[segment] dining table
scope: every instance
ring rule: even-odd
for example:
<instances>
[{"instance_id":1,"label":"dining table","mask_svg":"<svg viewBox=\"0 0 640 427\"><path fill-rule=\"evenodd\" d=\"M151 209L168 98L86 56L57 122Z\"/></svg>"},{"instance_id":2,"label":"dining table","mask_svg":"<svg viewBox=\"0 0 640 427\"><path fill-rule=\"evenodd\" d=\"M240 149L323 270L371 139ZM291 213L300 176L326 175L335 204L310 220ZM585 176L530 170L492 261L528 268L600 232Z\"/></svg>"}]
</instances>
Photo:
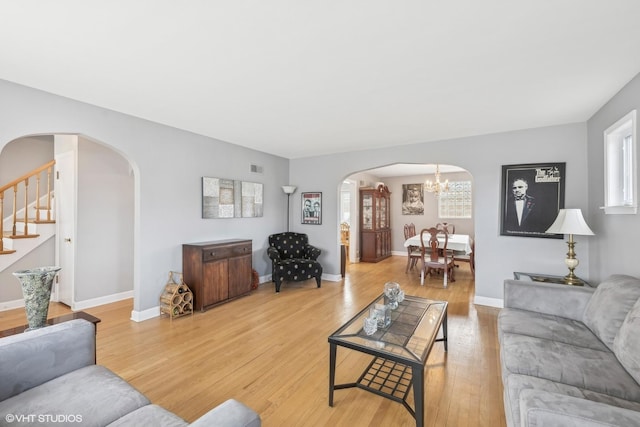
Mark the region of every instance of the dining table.
<instances>
[{"instance_id":1,"label":"dining table","mask_svg":"<svg viewBox=\"0 0 640 427\"><path fill-rule=\"evenodd\" d=\"M448 234L447 250L463 252L468 255L472 253L472 249L470 236L465 234ZM407 247L414 246L421 247L421 239L419 234L405 240L404 246ZM420 269L420 282L423 286L425 277L425 269L423 264L423 268ZM438 240L442 246L444 244L444 236L438 236ZM447 279L445 274L444 285L447 286Z\"/></svg>"},{"instance_id":2,"label":"dining table","mask_svg":"<svg viewBox=\"0 0 640 427\"><path fill-rule=\"evenodd\" d=\"M447 249L455 251L464 251L465 254L471 254L472 250L470 236L465 234L449 234L448 236ZM415 246L421 247L420 235L419 234L405 240L404 247ZM444 236L438 238L439 242L444 245Z\"/></svg>"}]
</instances>

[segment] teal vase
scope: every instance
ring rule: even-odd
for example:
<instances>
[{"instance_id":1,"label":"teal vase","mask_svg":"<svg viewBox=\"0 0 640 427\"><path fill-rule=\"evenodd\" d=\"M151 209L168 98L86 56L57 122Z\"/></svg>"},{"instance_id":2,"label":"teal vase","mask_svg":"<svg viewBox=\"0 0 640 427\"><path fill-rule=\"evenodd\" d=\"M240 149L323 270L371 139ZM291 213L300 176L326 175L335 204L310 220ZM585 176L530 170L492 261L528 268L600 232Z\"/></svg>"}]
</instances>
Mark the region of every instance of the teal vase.
<instances>
[{"instance_id":1,"label":"teal vase","mask_svg":"<svg viewBox=\"0 0 640 427\"><path fill-rule=\"evenodd\" d=\"M21 282L23 295L25 303L25 309L29 327L27 330L32 330L44 327L46 324L53 281L54 277L61 268L56 266L49 266L17 271L12 274Z\"/></svg>"}]
</instances>

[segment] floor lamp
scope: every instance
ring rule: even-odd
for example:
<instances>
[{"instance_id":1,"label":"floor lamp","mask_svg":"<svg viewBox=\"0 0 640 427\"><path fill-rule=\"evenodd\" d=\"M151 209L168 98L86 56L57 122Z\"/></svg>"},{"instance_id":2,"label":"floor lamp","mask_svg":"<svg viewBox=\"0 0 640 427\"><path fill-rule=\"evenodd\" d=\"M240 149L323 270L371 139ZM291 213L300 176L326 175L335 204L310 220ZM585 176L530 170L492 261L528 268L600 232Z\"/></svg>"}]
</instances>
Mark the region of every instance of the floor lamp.
<instances>
[{"instance_id":1,"label":"floor lamp","mask_svg":"<svg viewBox=\"0 0 640 427\"><path fill-rule=\"evenodd\" d=\"M289 218L290 212L290 195L294 193L296 189L296 186L286 185L288 186L282 186L282 188L285 194L287 194L287 232L289 231L290 223L290 216Z\"/></svg>"},{"instance_id":2,"label":"floor lamp","mask_svg":"<svg viewBox=\"0 0 640 427\"><path fill-rule=\"evenodd\" d=\"M568 234L569 236L567 257L565 263L569 270L569 274L563 278L566 285L573 285L581 286L585 283L575 275L574 270L578 266L579 262L575 255L573 235L594 235L593 231L589 228L584 219L580 209L560 209L557 217L553 224L546 231L547 233L562 234Z\"/></svg>"}]
</instances>

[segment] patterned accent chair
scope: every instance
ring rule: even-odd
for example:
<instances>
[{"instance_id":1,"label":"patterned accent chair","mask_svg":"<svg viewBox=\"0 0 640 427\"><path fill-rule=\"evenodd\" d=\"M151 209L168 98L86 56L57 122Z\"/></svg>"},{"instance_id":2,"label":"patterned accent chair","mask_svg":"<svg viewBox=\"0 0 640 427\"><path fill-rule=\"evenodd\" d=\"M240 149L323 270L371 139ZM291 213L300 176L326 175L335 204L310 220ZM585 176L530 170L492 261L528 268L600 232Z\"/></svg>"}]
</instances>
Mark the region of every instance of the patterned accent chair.
<instances>
[{"instance_id":1,"label":"patterned accent chair","mask_svg":"<svg viewBox=\"0 0 640 427\"><path fill-rule=\"evenodd\" d=\"M279 292L283 280L296 281L301 281L315 278L317 283L317 288L321 288L321 277L323 269L317 259L321 253L321 250L309 244L307 235L302 233L288 232L269 235L269 247L267 251L269 257L272 261L272 279L275 283L275 291Z\"/></svg>"}]
</instances>

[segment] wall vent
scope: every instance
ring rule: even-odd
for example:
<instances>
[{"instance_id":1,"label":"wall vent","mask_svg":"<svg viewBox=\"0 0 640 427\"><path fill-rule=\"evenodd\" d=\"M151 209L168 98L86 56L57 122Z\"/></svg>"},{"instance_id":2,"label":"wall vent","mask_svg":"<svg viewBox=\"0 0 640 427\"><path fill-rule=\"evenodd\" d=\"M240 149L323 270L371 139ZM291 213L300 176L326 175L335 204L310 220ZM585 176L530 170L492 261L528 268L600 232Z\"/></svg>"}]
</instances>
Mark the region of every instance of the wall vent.
<instances>
[{"instance_id":1,"label":"wall vent","mask_svg":"<svg viewBox=\"0 0 640 427\"><path fill-rule=\"evenodd\" d=\"M255 173L259 173L262 174L263 172L263 167L258 165L251 164L251 172Z\"/></svg>"}]
</instances>

